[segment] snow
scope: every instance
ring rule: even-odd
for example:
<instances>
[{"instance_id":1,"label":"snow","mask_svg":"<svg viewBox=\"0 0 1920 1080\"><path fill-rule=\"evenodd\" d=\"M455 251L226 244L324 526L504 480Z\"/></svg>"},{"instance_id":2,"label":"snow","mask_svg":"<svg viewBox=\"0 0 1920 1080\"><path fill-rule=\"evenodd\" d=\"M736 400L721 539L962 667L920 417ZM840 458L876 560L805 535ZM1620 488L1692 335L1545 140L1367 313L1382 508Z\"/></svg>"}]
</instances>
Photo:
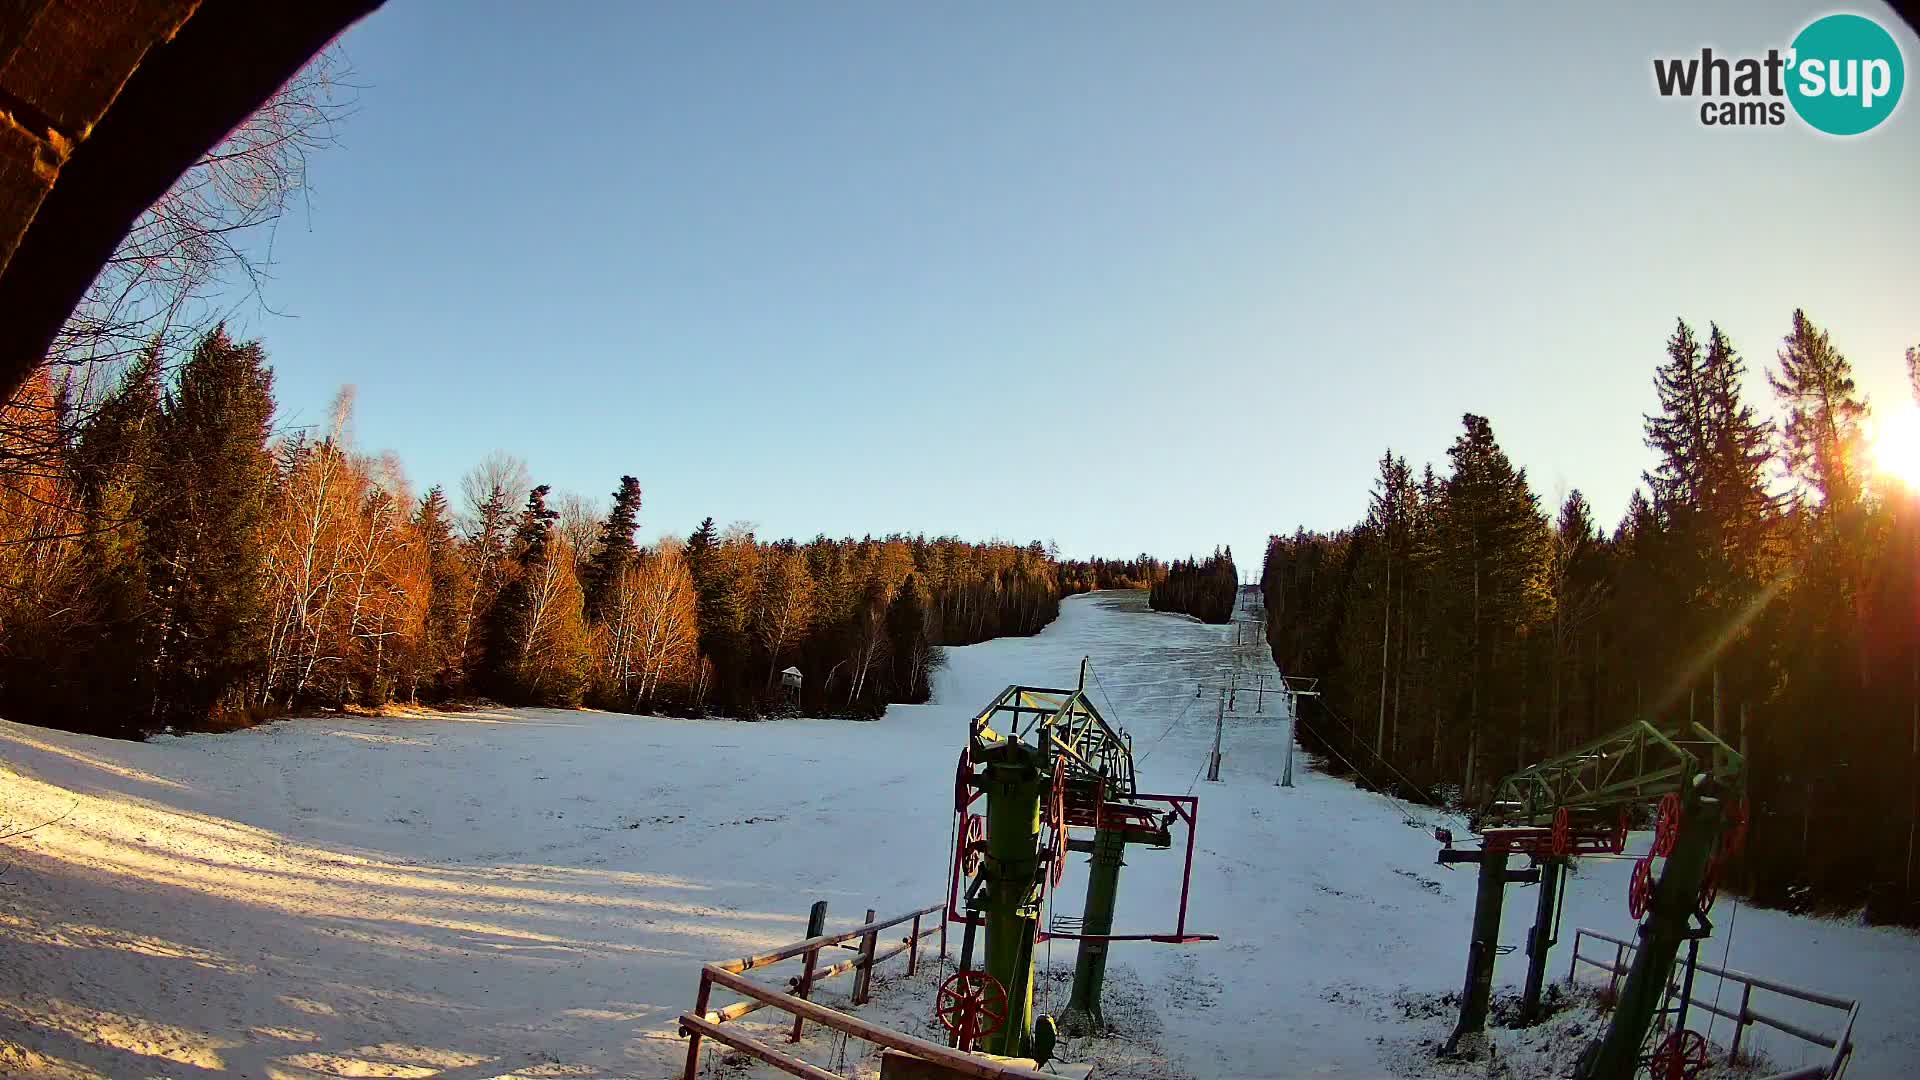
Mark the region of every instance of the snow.
<instances>
[{"instance_id":1,"label":"snow","mask_svg":"<svg viewBox=\"0 0 1920 1080\"><path fill-rule=\"evenodd\" d=\"M1399 806L1296 763L1296 787L1278 788L1286 726L1272 696L1259 714L1245 691L1227 725L1222 783L1201 779L1212 732L1212 694L1195 698L1197 682L1273 670L1258 647L1234 648L1232 629L1148 612L1138 593L1074 597L1042 635L953 649L931 705L893 708L880 722L793 720L754 724L537 710L286 721L239 733L120 743L0 722L0 832L40 827L5 842L0 911L0 1075L63 1077L630 1077L676 1077L684 1051L674 1019L691 1004L700 963L797 940L811 900L828 899L834 927L935 902L944 895L954 765L968 718L1009 683L1072 686L1081 655L1093 657L1095 702L1134 735L1143 789L1202 796L1189 929L1222 935L1215 944L1116 944L1109 972L1108 1017L1125 1036L1065 1048L1100 1060L1104 1076L1484 1075L1433 1060L1464 965L1474 878L1435 866L1431 825L1462 823ZM1863 1001L1852 1078L1920 1076L1920 1037L1909 1020L1920 990L1920 937L1740 907L1723 894L1703 960ZM1626 861L1586 860L1573 880L1550 976L1563 980L1575 926L1626 936ZM1128 853L1116 931L1170 930L1177 905L1181 847ZM908 980L891 961L868 1014L924 1030L936 966ZM1595 1021L1574 1009L1534 1033L1495 1033L1517 1076L1544 1075L1548 1044ZM1816 1049L1759 1028L1760 1047L1781 1067L1819 1060ZM1518 944L1532 916L1533 891L1511 890L1502 940ZM811 1030L804 1051L820 1062L864 1053ZM1499 983L1513 989L1526 967L1519 951L1500 960ZM1079 915L1078 868L1056 898L1061 914ZM1768 1010L1833 1029L1838 1014L1797 1013L1771 998ZM1058 941L1040 962L1069 970L1073 948ZM1066 984L1047 979L1041 998L1063 1000ZM820 997L844 1001L845 978Z\"/></svg>"}]
</instances>

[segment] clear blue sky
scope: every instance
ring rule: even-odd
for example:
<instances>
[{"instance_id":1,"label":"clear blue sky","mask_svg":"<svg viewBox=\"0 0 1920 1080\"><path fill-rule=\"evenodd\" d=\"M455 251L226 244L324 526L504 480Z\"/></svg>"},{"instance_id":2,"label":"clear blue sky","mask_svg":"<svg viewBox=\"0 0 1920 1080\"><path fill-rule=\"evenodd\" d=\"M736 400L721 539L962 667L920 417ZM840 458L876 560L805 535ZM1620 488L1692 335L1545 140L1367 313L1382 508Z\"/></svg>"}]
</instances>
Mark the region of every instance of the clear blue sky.
<instances>
[{"instance_id":1,"label":"clear blue sky","mask_svg":"<svg viewBox=\"0 0 1920 1080\"><path fill-rule=\"evenodd\" d=\"M1355 520L1383 448L1439 463L1464 411L1483 412L1547 501L1580 486L1611 524L1646 464L1639 417L1654 407L1650 376L1676 315L1721 322L1757 369L1771 358L1797 304L1830 328L1875 401L1903 396L1902 348L1920 341L1920 42L1879 4L1856 8L1894 29L1910 64L1907 100L1880 131L1844 142L1788 126L1718 130L1652 89L1653 56L1783 47L1825 4L1348 6L1253 4L439 3L396 0L342 39L363 89L340 146L313 160L311 205L280 228L269 313L243 319L273 356L285 424L317 423L340 383L358 386L361 445L400 453L416 486L448 485L496 446L527 458L538 481L603 498L630 471L645 485L643 536L748 518L770 536L906 531L1056 540L1067 554L1186 554L1229 542L1250 572L1268 533Z\"/></svg>"}]
</instances>

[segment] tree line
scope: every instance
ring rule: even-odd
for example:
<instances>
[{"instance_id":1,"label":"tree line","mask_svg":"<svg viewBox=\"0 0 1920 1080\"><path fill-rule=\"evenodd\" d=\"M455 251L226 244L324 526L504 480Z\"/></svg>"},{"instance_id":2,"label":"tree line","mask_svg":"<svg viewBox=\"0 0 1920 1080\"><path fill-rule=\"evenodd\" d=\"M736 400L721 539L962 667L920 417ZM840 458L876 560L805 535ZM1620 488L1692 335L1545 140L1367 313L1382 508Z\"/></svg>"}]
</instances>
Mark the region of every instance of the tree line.
<instances>
[{"instance_id":1,"label":"tree line","mask_svg":"<svg viewBox=\"0 0 1920 1080\"><path fill-rule=\"evenodd\" d=\"M1915 839L1920 817L1920 495L1872 467L1866 435L1868 404L1828 334L1797 310L1766 377L1780 419L1765 419L1744 396L1747 364L1723 330L1678 322L1654 375L1660 410L1643 424L1655 460L1616 526L1602 529L1578 489L1547 510L1483 417L1468 414L1442 468L1413 471L1403 456L1383 455L1364 521L1337 532L1272 537L1264 559L1263 581L1274 659L1287 674L1320 676L1324 710L1309 706L1301 738L1338 751L1365 771L1386 762L1412 782L1475 804L1501 776L1643 717L1664 729L1695 720L1745 753L1755 826L1737 876L1755 900L1798 909L1864 910L1874 919L1920 923ZM1906 361L1920 402L1920 350L1908 350Z\"/></svg>"},{"instance_id":2,"label":"tree line","mask_svg":"<svg viewBox=\"0 0 1920 1080\"><path fill-rule=\"evenodd\" d=\"M1185 613L1208 623L1221 624L1231 622L1239 592L1239 576L1229 548L1217 550L1205 560L1173 560L1163 578L1152 585L1148 603L1153 610Z\"/></svg>"},{"instance_id":3,"label":"tree line","mask_svg":"<svg viewBox=\"0 0 1920 1080\"><path fill-rule=\"evenodd\" d=\"M480 697L514 704L756 715L783 709L877 717L888 702L925 701L944 646L1037 631L1055 617L1063 590L1057 560L1043 546L912 536L766 541L745 524L718 530L710 518L685 538L638 546L642 491L637 477L622 476L607 507L533 483L521 461L498 453L467 474L456 504L439 486L415 496L397 459L354 447L351 393L341 394L323 431L274 432L273 376L260 344L235 341L216 327L180 358L149 348L104 395L77 408L73 383L44 368L7 408L0 436L0 644L0 706L10 718L129 738L163 728L231 727L295 709L457 701ZM791 665L802 672L797 690L781 673Z\"/></svg>"},{"instance_id":4,"label":"tree line","mask_svg":"<svg viewBox=\"0 0 1920 1080\"><path fill-rule=\"evenodd\" d=\"M1061 560L1056 557L1057 569L1062 595L1069 595L1104 589L1131 590L1149 590L1166 577L1167 565L1160 560L1144 553L1129 559L1109 559L1097 557L1083 560Z\"/></svg>"}]
</instances>

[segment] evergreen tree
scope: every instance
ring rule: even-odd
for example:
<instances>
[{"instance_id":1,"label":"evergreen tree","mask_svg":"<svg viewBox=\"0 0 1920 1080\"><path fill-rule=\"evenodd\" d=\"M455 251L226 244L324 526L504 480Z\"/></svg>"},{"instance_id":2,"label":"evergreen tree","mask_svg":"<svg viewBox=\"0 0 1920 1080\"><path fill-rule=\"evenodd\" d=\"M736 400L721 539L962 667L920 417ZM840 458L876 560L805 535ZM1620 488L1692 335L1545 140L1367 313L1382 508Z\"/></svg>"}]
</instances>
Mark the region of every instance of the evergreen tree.
<instances>
[{"instance_id":1,"label":"evergreen tree","mask_svg":"<svg viewBox=\"0 0 1920 1080\"><path fill-rule=\"evenodd\" d=\"M637 551L635 539L642 496L641 488L636 478L630 475L621 477L620 487L613 494L613 506L602 526L601 532L583 575L588 616L597 620L603 613L612 584L625 569L633 563Z\"/></svg>"},{"instance_id":2,"label":"evergreen tree","mask_svg":"<svg viewBox=\"0 0 1920 1080\"><path fill-rule=\"evenodd\" d=\"M1654 470L1644 475L1657 507L1698 506L1706 501L1706 481L1704 473L1709 455L1710 430L1713 425L1706 384L1705 365L1697 339L1685 320L1679 320L1674 334L1667 342L1667 362L1655 370L1655 388L1662 407L1661 415L1644 417L1647 444L1661 456Z\"/></svg>"},{"instance_id":3,"label":"evergreen tree","mask_svg":"<svg viewBox=\"0 0 1920 1080\"><path fill-rule=\"evenodd\" d=\"M930 673L938 664L933 659L934 651L927 634L927 610L925 600L915 576L910 573L894 598L887 615L888 638L893 665L894 700L910 703L925 702L930 695Z\"/></svg>"},{"instance_id":4,"label":"evergreen tree","mask_svg":"<svg viewBox=\"0 0 1920 1080\"><path fill-rule=\"evenodd\" d=\"M73 642L75 670L88 673L71 684L77 698L69 704L82 715L92 715L91 728L106 735L137 736L154 705L153 663L158 641L153 632L145 557L146 537L141 496L153 489L146 477L157 467L163 394L158 354L148 350L132 366L82 431L75 453L75 472L87 533L83 541L84 590L94 631Z\"/></svg>"},{"instance_id":5,"label":"evergreen tree","mask_svg":"<svg viewBox=\"0 0 1920 1080\"><path fill-rule=\"evenodd\" d=\"M463 551L467 562L467 575L471 583L462 616L460 652L462 667L471 676L478 672L483 683L490 677L492 656L491 617L509 576L508 546L511 535L511 511L507 486L497 481L486 484L474 508Z\"/></svg>"},{"instance_id":6,"label":"evergreen tree","mask_svg":"<svg viewBox=\"0 0 1920 1080\"><path fill-rule=\"evenodd\" d=\"M1689 712L1700 691L1708 693L1713 723L1721 724L1723 654L1746 641L1752 615L1750 607L1770 572L1768 549L1775 516L1764 478L1773 453L1772 428L1741 400L1744 362L1716 324L1703 354L1683 321L1668 347L1669 361L1655 374L1662 415L1647 418L1647 442L1661 457L1649 479L1655 494L1653 505L1667 538L1657 548L1669 562L1659 574L1673 590L1661 604L1676 633L1675 645L1691 660L1686 666L1668 664L1671 674L1645 704L1656 719L1685 702ZM1750 655L1734 667L1746 690L1762 673Z\"/></svg>"},{"instance_id":7,"label":"evergreen tree","mask_svg":"<svg viewBox=\"0 0 1920 1080\"><path fill-rule=\"evenodd\" d=\"M549 540L557 513L545 504L551 487L543 484L534 487L529 493L514 534L509 554L512 570L487 616L487 655L484 670L485 683L495 695L510 701L523 700L527 691L520 671L526 654L525 643L533 623L537 591L543 571L547 569Z\"/></svg>"},{"instance_id":8,"label":"evergreen tree","mask_svg":"<svg viewBox=\"0 0 1920 1080\"><path fill-rule=\"evenodd\" d=\"M266 500L273 466L266 445L273 407L271 374L258 343L235 344L220 327L199 342L182 368L156 425L157 444L164 448L139 502L145 507L143 554L158 641L153 712L155 721L185 724L205 722L218 710L238 708L247 681L262 670L268 614L264 598Z\"/></svg>"},{"instance_id":9,"label":"evergreen tree","mask_svg":"<svg viewBox=\"0 0 1920 1080\"><path fill-rule=\"evenodd\" d=\"M1379 683L1374 751L1382 756L1386 751L1390 673L1390 656L1395 608L1396 570L1405 578L1405 551L1413 514L1415 497L1412 475L1403 456L1396 459L1389 448L1379 462L1379 474L1370 497L1366 527L1378 541L1372 548L1378 552L1379 580L1375 589L1380 609L1378 619L1380 648ZM1404 580L1398 584L1405 591Z\"/></svg>"},{"instance_id":10,"label":"evergreen tree","mask_svg":"<svg viewBox=\"0 0 1920 1080\"><path fill-rule=\"evenodd\" d=\"M1445 482L1439 521L1441 559L1468 629L1468 728L1464 784L1471 793L1484 777L1477 768L1484 735L1495 735L1519 754L1524 741L1524 694L1505 678L1520 659L1518 645L1547 612L1550 599L1545 580L1546 529L1523 470L1516 469L1497 442L1486 418L1466 413L1463 432L1447 452L1454 468Z\"/></svg>"},{"instance_id":11,"label":"evergreen tree","mask_svg":"<svg viewBox=\"0 0 1920 1080\"><path fill-rule=\"evenodd\" d=\"M687 539L682 552L698 596L700 652L709 656L716 655L717 637L722 619L719 607L715 553L719 542L718 531L712 516L706 516Z\"/></svg>"},{"instance_id":12,"label":"evergreen tree","mask_svg":"<svg viewBox=\"0 0 1920 1080\"><path fill-rule=\"evenodd\" d=\"M435 485L420 500L413 524L417 542L423 547L428 595L422 633L423 674L435 699L453 695L463 683L465 661L460 644L463 604L470 587L466 566L455 540L449 505L441 488Z\"/></svg>"},{"instance_id":13,"label":"evergreen tree","mask_svg":"<svg viewBox=\"0 0 1920 1080\"><path fill-rule=\"evenodd\" d=\"M1231 622L1239 590L1238 574L1229 548L1224 551L1218 549L1206 560L1176 560L1170 564L1164 577L1155 582L1149 591L1149 604L1152 609L1185 613L1208 623L1223 624Z\"/></svg>"},{"instance_id":14,"label":"evergreen tree","mask_svg":"<svg viewBox=\"0 0 1920 1080\"><path fill-rule=\"evenodd\" d=\"M1781 432L1783 462L1804 491L1817 496L1822 505L1840 516L1848 515L1858 501L1860 485L1857 467L1862 443L1861 424L1867 410L1856 394L1850 362L1832 345L1827 332L1814 326L1802 310L1796 310L1779 356L1779 371L1768 373L1768 382L1786 413Z\"/></svg>"},{"instance_id":15,"label":"evergreen tree","mask_svg":"<svg viewBox=\"0 0 1920 1080\"><path fill-rule=\"evenodd\" d=\"M1766 489L1766 471L1774 456L1772 424L1758 418L1753 408L1741 399L1746 366L1718 325L1711 325L1705 372L1710 409L1708 414L1709 452L1703 472L1709 483L1705 508L1730 574L1750 582L1760 572L1775 504Z\"/></svg>"}]
</instances>

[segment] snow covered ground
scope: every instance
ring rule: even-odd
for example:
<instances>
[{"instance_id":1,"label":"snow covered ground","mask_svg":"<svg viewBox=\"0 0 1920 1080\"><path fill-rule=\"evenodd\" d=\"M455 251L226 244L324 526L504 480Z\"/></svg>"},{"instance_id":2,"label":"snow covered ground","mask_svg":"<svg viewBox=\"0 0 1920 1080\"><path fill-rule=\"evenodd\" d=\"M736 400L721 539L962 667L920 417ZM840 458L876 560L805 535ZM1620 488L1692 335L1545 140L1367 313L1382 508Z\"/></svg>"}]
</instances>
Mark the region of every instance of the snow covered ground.
<instances>
[{"instance_id":1,"label":"snow covered ground","mask_svg":"<svg viewBox=\"0 0 1920 1080\"><path fill-rule=\"evenodd\" d=\"M751 724L528 709L383 719L297 720L234 734L118 743L0 722L0 833L45 824L0 846L0 1075L63 1077L619 1077L676 1077L683 1052L674 1017L691 1003L700 963L798 939L811 900L830 900L833 926L935 902L943 893L954 764L968 717L1008 683L1072 685L1081 655L1093 657L1095 700L1134 735L1143 788L1203 796L1189 929L1220 933L1217 944L1115 946L1108 1010L1134 1037L1097 1048L1113 1074L1211 1077L1490 1075L1501 1069L1436 1063L1427 1045L1450 1026L1441 996L1459 988L1473 888L1472 874L1435 867L1431 811L1407 816L1385 800L1300 766L1293 789L1277 787L1285 729L1271 696L1260 714L1247 694L1227 728L1223 782L1200 778L1212 732L1212 695L1195 699L1197 683L1273 669L1258 647L1233 648L1233 630L1148 612L1138 593L1072 598L1044 634L952 650L933 705L895 708L879 723L804 720ZM1854 1078L1920 1076L1920 937L1741 908L1723 895L1706 958L1741 969L1864 1000ZM1574 926L1625 934L1627 862L1589 860L1573 881L1552 976L1562 980ZM1130 853L1117 930L1167 930L1177 903L1180 851ZM936 973L906 981L894 961L872 1013L918 1023ZM1510 893L1504 940L1518 943L1533 912L1530 889ZM1761 1046L1782 1067L1816 1059L1811 1049L1762 1033ZM862 1053L810 1034L806 1050L819 1061ZM1570 1041L1583 1013L1529 1038ZM1539 1059L1512 1033L1514 1075ZM1071 871L1058 908L1078 915L1077 873ZM1501 984L1521 979L1523 956L1502 959ZM1041 962L1067 969L1073 953L1060 942Z\"/></svg>"}]
</instances>

